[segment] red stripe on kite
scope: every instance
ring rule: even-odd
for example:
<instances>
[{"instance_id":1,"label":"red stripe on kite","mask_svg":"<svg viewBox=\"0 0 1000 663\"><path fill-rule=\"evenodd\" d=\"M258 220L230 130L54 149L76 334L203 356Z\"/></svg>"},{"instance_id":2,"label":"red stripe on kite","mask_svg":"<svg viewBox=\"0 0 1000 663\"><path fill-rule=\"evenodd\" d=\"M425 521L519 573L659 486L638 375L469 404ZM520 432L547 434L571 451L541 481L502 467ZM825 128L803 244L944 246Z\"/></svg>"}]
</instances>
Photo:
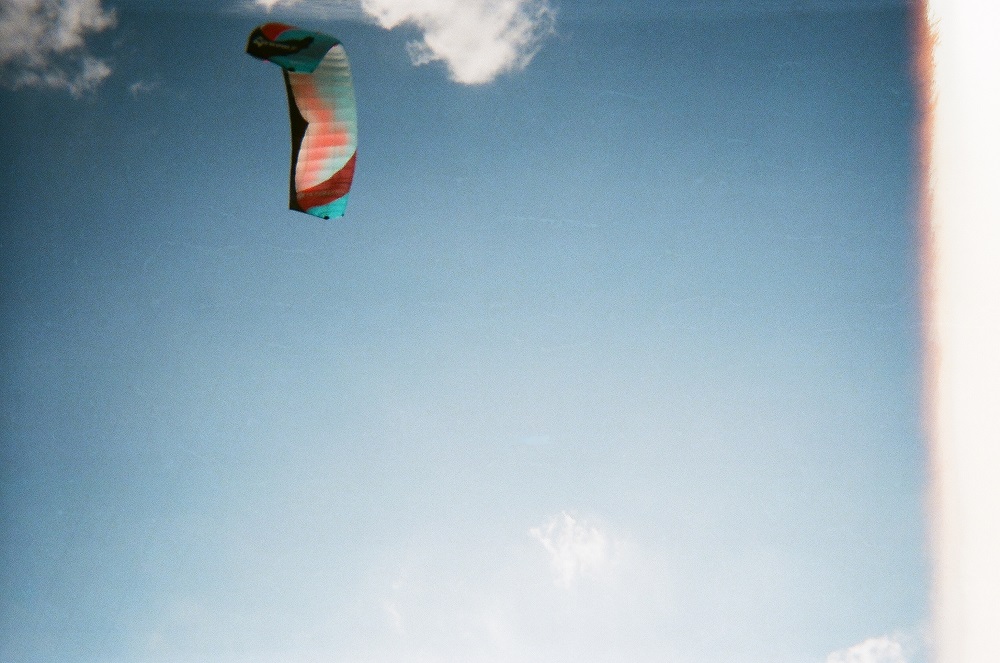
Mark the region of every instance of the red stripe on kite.
<instances>
[{"instance_id":1,"label":"red stripe on kite","mask_svg":"<svg viewBox=\"0 0 1000 663\"><path fill-rule=\"evenodd\" d=\"M279 35L285 31L290 29L294 29L293 26L280 23L268 23L260 26L260 28L266 38L271 41L276 41Z\"/></svg>"},{"instance_id":2,"label":"red stripe on kite","mask_svg":"<svg viewBox=\"0 0 1000 663\"><path fill-rule=\"evenodd\" d=\"M297 192L296 197L299 204L303 209L309 209L327 204L344 196L350 189L355 168L356 158L356 152L342 168L331 176L328 180L307 189Z\"/></svg>"}]
</instances>

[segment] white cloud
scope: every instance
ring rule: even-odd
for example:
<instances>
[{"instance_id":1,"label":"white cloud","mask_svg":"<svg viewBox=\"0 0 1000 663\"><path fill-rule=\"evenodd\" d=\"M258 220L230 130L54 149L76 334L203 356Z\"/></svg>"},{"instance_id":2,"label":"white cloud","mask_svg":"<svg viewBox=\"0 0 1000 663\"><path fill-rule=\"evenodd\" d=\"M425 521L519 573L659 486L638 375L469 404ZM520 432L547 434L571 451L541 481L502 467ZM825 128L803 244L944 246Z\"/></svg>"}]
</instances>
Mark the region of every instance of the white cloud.
<instances>
[{"instance_id":1,"label":"white cloud","mask_svg":"<svg viewBox=\"0 0 1000 663\"><path fill-rule=\"evenodd\" d=\"M453 80L466 84L488 83L502 73L521 70L531 61L545 36L551 33L554 20L554 11L546 0L362 0L362 8L386 29L408 24L416 27L424 34L421 40L410 42L408 48L413 64L420 65L440 60L445 63Z\"/></svg>"},{"instance_id":2,"label":"white cloud","mask_svg":"<svg viewBox=\"0 0 1000 663\"><path fill-rule=\"evenodd\" d=\"M553 30L555 12L548 0L359 0L361 9L386 30L408 25L418 29L422 36L408 44L409 56L416 66L440 61L445 64L453 81L471 85L487 83L502 74L524 69L536 54L542 42ZM257 5L270 11L277 7L308 7L317 11L343 5L343 0L256 0Z\"/></svg>"},{"instance_id":3,"label":"white cloud","mask_svg":"<svg viewBox=\"0 0 1000 663\"><path fill-rule=\"evenodd\" d=\"M116 25L116 13L101 6L101 0L0 0L0 62L4 82L15 87L43 87L66 90L76 96L93 89L111 74L111 68L106 62L88 54L85 49L85 41L90 34L100 32Z\"/></svg>"},{"instance_id":4,"label":"white cloud","mask_svg":"<svg viewBox=\"0 0 1000 663\"><path fill-rule=\"evenodd\" d=\"M276 10L280 10L280 17L274 17L270 20L295 23L301 20L338 21L371 21L371 17L366 17L361 7L361 0L239 0L244 9L256 13L262 8L269 14Z\"/></svg>"},{"instance_id":5,"label":"white cloud","mask_svg":"<svg viewBox=\"0 0 1000 663\"><path fill-rule=\"evenodd\" d=\"M544 525L530 529L531 535L540 542L550 555L550 561L556 584L568 588L573 586L580 578L605 576L618 562L618 557L621 544L599 529L584 522L579 521L568 513L563 512Z\"/></svg>"},{"instance_id":6,"label":"white cloud","mask_svg":"<svg viewBox=\"0 0 1000 663\"><path fill-rule=\"evenodd\" d=\"M292 6L298 4L301 0L256 0L258 5L264 7L268 12L278 6Z\"/></svg>"},{"instance_id":7,"label":"white cloud","mask_svg":"<svg viewBox=\"0 0 1000 663\"><path fill-rule=\"evenodd\" d=\"M860 643L843 650L833 652L827 656L826 663L907 663L907 658L905 654L903 645L898 637L890 636L882 636L867 639Z\"/></svg>"}]
</instances>

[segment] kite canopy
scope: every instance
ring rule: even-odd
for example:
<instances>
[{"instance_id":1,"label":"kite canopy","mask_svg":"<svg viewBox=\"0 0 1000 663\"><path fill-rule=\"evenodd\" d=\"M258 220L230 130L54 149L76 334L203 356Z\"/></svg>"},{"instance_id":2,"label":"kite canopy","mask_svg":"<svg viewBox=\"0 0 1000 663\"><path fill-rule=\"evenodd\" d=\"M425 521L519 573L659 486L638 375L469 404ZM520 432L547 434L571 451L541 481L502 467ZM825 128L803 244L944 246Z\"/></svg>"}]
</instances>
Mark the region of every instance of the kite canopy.
<instances>
[{"instance_id":1,"label":"kite canopy","mask_svg":"<svg viewBox=\"0 0 1000 663\"><path fill-rule=\"evenodd\" d=\"M251 56L274 63L282 68L288 96L292 141L289 208L326 219L343 216L354 172L357 141L357 116L352 80L345 51L339 40L331 36L278 23L269 23L255 28L250 34L246 49Z\"/></svg>"}]
</instances>

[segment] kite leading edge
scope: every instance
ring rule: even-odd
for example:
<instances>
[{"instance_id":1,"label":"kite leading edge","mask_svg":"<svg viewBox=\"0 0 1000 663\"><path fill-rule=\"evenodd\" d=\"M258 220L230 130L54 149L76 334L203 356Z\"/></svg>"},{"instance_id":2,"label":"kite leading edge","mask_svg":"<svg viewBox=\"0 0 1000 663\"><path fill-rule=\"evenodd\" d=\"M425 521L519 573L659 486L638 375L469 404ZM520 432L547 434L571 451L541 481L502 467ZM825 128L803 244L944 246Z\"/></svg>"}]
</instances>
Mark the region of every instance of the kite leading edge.
<instances>
[{"instance_id":1,"label":"kite leading edge","mask_svg":"<svg viewBox=\"0 0 1000 663\"><path fill-rule=\"evenodd\" d=\"M281 67L287 89L292 139L289 208L326 219L344 216L355 167L357 140L357 115L352 80L345 51L340 41L331 36L278 23L268 23L254 29L248 39L246 50L253 57L271 62Z\"/></svg>"}]
</instances>

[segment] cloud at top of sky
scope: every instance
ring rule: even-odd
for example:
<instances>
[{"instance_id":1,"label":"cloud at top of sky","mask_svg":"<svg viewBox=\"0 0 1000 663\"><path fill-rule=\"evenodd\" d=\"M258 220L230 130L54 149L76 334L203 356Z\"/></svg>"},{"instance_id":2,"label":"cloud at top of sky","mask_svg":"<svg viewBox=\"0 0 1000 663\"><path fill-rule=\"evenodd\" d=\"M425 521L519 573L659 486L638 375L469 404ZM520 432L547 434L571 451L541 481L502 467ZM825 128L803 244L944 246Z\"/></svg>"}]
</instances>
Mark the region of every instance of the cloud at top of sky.
<instances>
[{"instance_id":1,"label":"cloud at top of sky","mask_svg":"<svg viewBox=\"0 0 1000 663\"><path fill-rule=\"evenodd\" d=\"M277 8L283 9L287 14L327 20L363 20L365 15L360 6L360 0L241 0L242 7L246 10L256 11L263 7L268 13Z\"/></svg>"},{"instance_id":2,"label":"cloud at top of sky","mask_svg":"<svg viewBox=\"0 0 1000 663\"><path fill-rule=\"evenodd\" d=\"M548 0L358 0L365 14L387 30L406 25L414 27L421 32L421 38L408 43L407 47L412 63L418 66L440 61L447 67L451 79L459 83L471 85L489 83L501 74L523 70L532 60L546 37L553 32L555 12ZM258 5L270 10L278 6L321 9L344 3L339 0L256 0Z\"/></svg>"},{"instance_id":3,"label":"cloud at top of sky","mask_svg":"<svg viewBox=\"0 0 1000 663\"><path fill-rule=\"evenodd\" d=\"M0 0L0 65L3 83L13 87L39 87L65 90L76 96L93 89L111 74L111 69L107 62L89 54L86 49L86 39L91 35L116 26L116 15L113 9L106 9L99 0Z\"/></svg>"}]
</instances>

